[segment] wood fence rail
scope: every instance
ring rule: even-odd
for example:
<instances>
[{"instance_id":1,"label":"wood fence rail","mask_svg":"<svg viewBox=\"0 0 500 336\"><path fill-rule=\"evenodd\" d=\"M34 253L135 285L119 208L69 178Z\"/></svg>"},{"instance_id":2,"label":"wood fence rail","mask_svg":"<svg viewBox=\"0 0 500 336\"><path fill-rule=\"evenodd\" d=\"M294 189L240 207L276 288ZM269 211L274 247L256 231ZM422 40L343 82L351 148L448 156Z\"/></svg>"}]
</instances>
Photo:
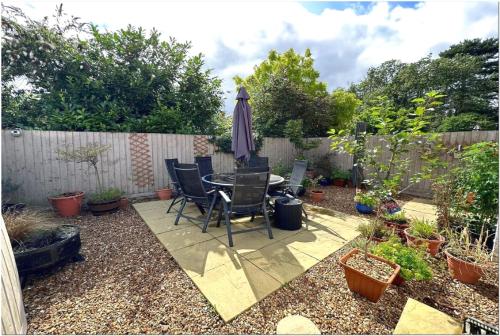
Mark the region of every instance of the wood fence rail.
<instances>
[{"instance_id":1,"label":"wood fence rail","mask_svg":"<svg viewBox=\"0 0 500 336\"><path fill-rule=\"evenodd\" d=\"M14 201L31 204L48 205L47 196L65 192L81 190L87 193L97 192L95 173L85 164L64 161L58 158L57 149L73 149L93 143L111 146L110 150L102 155L99 168L104 188L116 187L120 189L130 196L148 194L168 185L170 181L164 165L164 158L178 158L180 162L193 162L196 155L213 155L214 170L218 172L228 172L233 170L234 164L232 155L219 152L208 142L209 137L201 135L89 132L36 131L23 131L17 137L9 130L2 130L2 180L10 179L19 188L11 195L6 195ZM269 157L271 168L280 163L291 166L297 153L294 147L286 138L265 138L260 155ZM443 141L450 149L482 141L498 141L498 131L442 133ZM352 159L350 155L331 152L329 138L317 138L321 141L319 147L306 152L306 157L312 161L327 155L336 167L346 170L352 168ZM407 191L417 195L429 195L430 183L422 182ZM418 169L420 162L416 151L412 158L412 170ZM377 135L368 138L368 143L372 144L378 141ZM452 162L454 158L445 158Z\"/></svg>"}]
</instances>

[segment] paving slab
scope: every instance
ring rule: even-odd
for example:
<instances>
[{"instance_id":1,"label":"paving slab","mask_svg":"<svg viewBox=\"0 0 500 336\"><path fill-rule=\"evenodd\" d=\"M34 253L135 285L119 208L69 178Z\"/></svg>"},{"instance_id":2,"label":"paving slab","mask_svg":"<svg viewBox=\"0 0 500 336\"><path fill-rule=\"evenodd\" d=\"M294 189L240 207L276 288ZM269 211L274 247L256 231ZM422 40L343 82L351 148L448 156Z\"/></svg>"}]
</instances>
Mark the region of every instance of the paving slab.
<instances>
[{"instance_id":1,"label":"paving slab","mask_svg":"<svg viewBox=\"0 0 500 336\"><path fill-rule=\"evenodd\" d=\"M196 226L192 225L178 230L170 231L158 234L157 237L159 240L169 252L209 240L213 239L213 237L206 233L202 233L200 228Z\"/></svg>"},{"instance_id":2,"label":"paving slab","mask_svg":"<svg viewBox=\"0 0 500 336\"><path fill-rule=\"evenodd\" d=\"M433 204L432 204L430 200L418 198L414 198L409 201L405 203L402 209L406 214L408 218L415 218L424 219L432 221L437 221L437 207Z\"/></svg>"},{"instance_id":3,"label":"paving slab","mask_svg":"<svg viewBox=\"0 0 500 336\"><path fill-rule=\"evenodd\" d=\"M236 252L229 248L218 240L214 238L210 240L201 242L201 243L175 250L170 252L181 267L190 277L199 276L203 276L207 271L227 263L232 263L237 266L239 257Z\"/></svg>"},{"instance_id":4,"label":"paving slab","mask_svg":"<svg viewBox=\"0 0 500 336\"><path fill-rule=\"evenodd\" d=\"M210 270L200 276L191 277L193 281L204 295L211 302L215 309L225 321L229 321L261 300L265 297L281 287L281 283L265 272L250 262L240 257L239 262L237 263L230 262Z\"/></svg>"},{"instance_id":5,"label":"paving slab","mask_svg":"<svg viewBox=\"0 0 500 336\"><path fill-rule=\"evenodd\" d=\"M422 303L411 298L409 298L404 308L393 334L421 334L425 335L440 334L462 334L462 324L448 315L442 312Z\"/></svg>"},{"instance_id":6,"label":"paving slab","mask_svg":"<svg viewBox=\"0 0 500 336\"><path fill-rule=\"evenodd\" d=\"M261 249L250 253L243 254L243 257L276 279L282 284L285 284L298 276L319 262L319 260L314 258L295 249L291 248L280 242L276 242Z\"/></svg>"},{"instance_id":7,"label":"paving slab","mask_svg":"<svg viewBox=\"0 0 500 336\"><path fill-rule=\"evenodd\" d=\"M169 201L153 201L153 202L133 204L135 208L151 230L226 322L232 319L286 283L299 276L307 270L346 244L358 235L356 228L365 219L313 206L306 206L310 215L309 230L305 225L299 230L293 232L272 227L274 238L269 240L266 229L233 235L234 247L229 247L225 225L223 221L220 227L216 227L216 214L211 218L207 234L201 232L201 221L181 218L179 225L173 225L176 215L175 211L169 214L165 213ZM262 225L264 218L258 215L252 223L248 217L231 219L233 231ZM204 218L195 206L190 205L185 213L199 219Z\"/></svg>"}]
</instances>

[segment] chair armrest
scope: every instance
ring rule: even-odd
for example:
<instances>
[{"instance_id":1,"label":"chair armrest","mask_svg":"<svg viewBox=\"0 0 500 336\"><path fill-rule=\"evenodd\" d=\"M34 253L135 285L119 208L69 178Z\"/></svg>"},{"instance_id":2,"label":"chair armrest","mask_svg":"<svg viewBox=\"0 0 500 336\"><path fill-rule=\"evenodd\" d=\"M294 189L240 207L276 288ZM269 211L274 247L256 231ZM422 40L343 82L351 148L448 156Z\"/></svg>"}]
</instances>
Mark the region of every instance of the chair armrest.
<instances>
[{"instance_id":1,"label":"chair armrest","mask_svg":"<svg viewBox=\"0 0 500 336\"><path fill-rule=\"evenodd\" d=\"M208 195L209 195L215 192L217 190L213 189L206 192Z\"/></svg>"},{"instance_id":2,"label":"chair armrest","mask_svg":"<svg viewBox=\"0 0 500 336\"><path fill-rule=\"evenodd\" d=\"M227 194L224 191L220 190L219 190L219 194L220 194L222 198L225 203L230 203L231 201Z\"/></svg>"}]
</instances>

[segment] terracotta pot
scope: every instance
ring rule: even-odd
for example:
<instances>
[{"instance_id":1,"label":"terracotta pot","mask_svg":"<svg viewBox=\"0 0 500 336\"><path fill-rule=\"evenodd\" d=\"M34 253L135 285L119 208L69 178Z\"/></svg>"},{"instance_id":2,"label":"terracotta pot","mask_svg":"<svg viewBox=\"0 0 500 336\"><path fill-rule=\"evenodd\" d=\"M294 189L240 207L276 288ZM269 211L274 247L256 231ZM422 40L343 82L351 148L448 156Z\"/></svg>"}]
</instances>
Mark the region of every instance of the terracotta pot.
<instances>
[{"instance_id":1,"label":"terracotta pot","mask_svg":"<svg viewBox=\"0 0 500 336\"><path fill-rule=\"evenodd\" d=\"M161 200L167 200L171 199L172 195L172 189L168 188L163 188L165 189L160 189L156 191L156 193L157 197Z\"/></svg>"},{"instance_id":2,"label":"terracotta pot","mask_svg":"<svg viewBox=\"0 0 500 336\"><path fill-rule=\"evenodd\" d=\"M313 190L311 191L310 192L310 198L311 198L313 202L319 202L325 199L325 195L324 191L318 190Z\"/></svg>"},{"instance_id":3,"label":"terracotta pot","mask_svg":"<svg viewBox=\"0 0 500 336\"><path fill-rule=\"evenodd\" d=\"M58 213L60 216L67 217L75 216L80 214L82 202L85 194L84 192L73 192L71 193L67 193L53 197L48 197L49 202Z\"/></svg>"},{"instance_id":4,"label":"terracotta pot","mask_svg":"<svg viewBox=\"0 0 500 336\"><path fill-rule=\"evenodd\" d=\"M357 248L350 251L339 260L340 265L343 267L347 283L350 290L359 294L365 297L372 302L377 302L400 271L400 266L392 262L371 254L367 254L369 258L373 258L388 264L395 270L386 282L375 279L347 265L347 260L357 253L364 253Z\"/></svg>"},{"instance_id":5,"label":"terracotta pot","mask_svg":"<svg viewBox=\"0 0 500 336\"><path fill-rule=\"evenodd\" d=\"M337 178L333 180L333 185L336 186L341 187L345 187L346 184L346 180L343 179L339 179Z\"/></svg>"},{"instance_id":6,"label":"terracotta pot","mask_svg":"<svg viewBox=\"0 0 500 336\"><path fill-rule=\"evenodd\" d=\"M404 232L405 229L409 228L409 224L402 224L395 222L388 221L384 221L385 224L388 228L393 229L398 236L406 241L406 236Z\"/></svg>"},{"instance_id":7,"label":"terracotta pot","mask_svg":"<svg viewBox=\"0 0 500 336\"><path fill-rule=\"evenodd\" d=\"M429 240L429 239L418 238L413 236L409 234L409 228L408 228L404 230L404 233L406 237L408 246L417 246L425 244L427 245L427 250L432 256L436 256L441 246L444 242L445 240L443 236L439 235L438 239Z\"/></svg>"},{"instance_id":8,"label":"terracotta pot","mask_svg":"<svg viewBox=\"0 0 500 336\"><path fill-rule=\"evenodd\" d=\"M402 286L406 281L405 279L401 277L399 273L398 273L396 277L394 279L392 283L394 285L398 286Z\"/></svg>"},{"instance_id":9,"label":"terracotta pot","mask_svg":"<svg viewBox=\"0 0 500 336\"><path fill-rule=\"evenodd\" d=\"M479 280L484 273L483 269L480 265L468 262L451 255L448 251L444 251L447 258L448 267L450 275L455 279L463 283L470 284L477 284Z\"/></svg>"},{"instance_id":10,"label":"terracotta pot","mask_svg":"<svg viewBox=\"0 0 500 336\"><path fill-rule=\"evenodd\" d=\"M120 200L120 209L127 209L129 205L129 199L126 197L121 197Z\"/></svg>"},{"instance_id":11,"label":"terracotta pot","mask_svg":"<svg viewBox=\"0 0 500 336\"><path fill-rule=\"evenodd\" d=\"M119 210L121 202L121 201L120 197L116 199L103 201L95 202L88 201L87 204L90 210L94 216L101 216L107 214L113 213Z\"/></svg>"},{"instance_id":12,"label":"terracotta pot","mask_svg":"<svg viewBox=\"0 0 500 336\"><path fill-rule=\"evenodd\" d=\"M353 184L352 180L347 180L347 184L348 188L354 188L354 184Z\"/></svg>"}]
</instances>

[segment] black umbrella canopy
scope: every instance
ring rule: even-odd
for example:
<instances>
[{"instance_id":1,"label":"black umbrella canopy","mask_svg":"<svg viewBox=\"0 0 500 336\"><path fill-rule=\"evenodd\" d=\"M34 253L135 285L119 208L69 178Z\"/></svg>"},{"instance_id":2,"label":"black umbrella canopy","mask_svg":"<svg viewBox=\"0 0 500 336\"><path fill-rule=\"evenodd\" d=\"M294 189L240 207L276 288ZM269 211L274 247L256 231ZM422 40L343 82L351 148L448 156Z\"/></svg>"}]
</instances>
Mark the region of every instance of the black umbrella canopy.
<instances>
[{"instance_id":1,"label":"black umbrella canopy","mask_svg":"<svg viewBox=\"0 0 500 336\"><path fill-rule=\"evenodd\" d=\"M252 121L251 108L248 103L249 95L244 87L240 87L236 98L238 101L235 107L233 114L232 144L232 149L234 152L236 160L248 160L251 152L255 150L252 134Z\"/></svg>"}]
</instances>

